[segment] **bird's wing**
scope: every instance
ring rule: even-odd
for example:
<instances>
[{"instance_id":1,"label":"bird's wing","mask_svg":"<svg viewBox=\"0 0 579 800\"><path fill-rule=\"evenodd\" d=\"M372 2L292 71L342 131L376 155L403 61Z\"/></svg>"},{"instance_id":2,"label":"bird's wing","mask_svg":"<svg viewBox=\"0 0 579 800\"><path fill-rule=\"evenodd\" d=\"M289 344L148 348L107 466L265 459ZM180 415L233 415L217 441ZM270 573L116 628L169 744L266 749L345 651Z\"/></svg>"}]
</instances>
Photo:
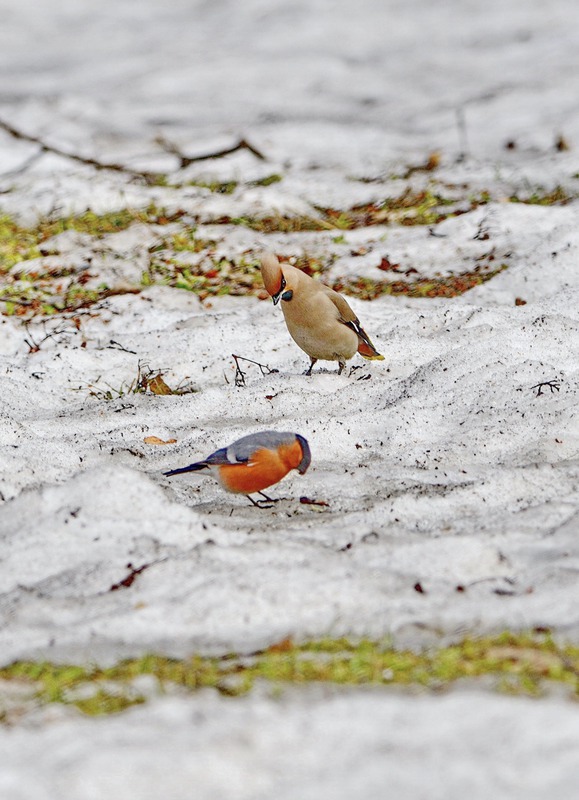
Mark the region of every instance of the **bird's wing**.
<instances>
[{"instance_id":1,"label":"bird's wing","mask_svg":"<svg viewBox=\"0 0 579 800\"><path fill-rule=\"evenodd\" d=\"M359 322L357 317L344 297L334 290L327 286L320 283L319 286L335 306L339 314L339 320L345 324L352 322L357 323Z\"/></svg>"},{"instance_id":2,"label":"bird's wing","mask_svg":"<svg viewBox=\"0 0 579 800\"><path fill-rule=\"evenodd\" d=\"M276 450L280 445L291 444L295 439L295 434L288 432L262 431L242 438L230 445L226 450L228 461L219 463L248 463L257 450L264 449Z\"/></svg>"},{"instance_id":3,"label":"bird's wing","mask_svg":"<svg viewBox=\"0 0 579 800\"><path fill-rule=\"evenodd\" d=\"M249 458L240 457L236 458L231 452L231 447L229 448L222 448L216 451L203 460L189 465L185 467L169 471L163 474L167 476L217 467L239 463L247 462Z\"/></svg>"},{"instance_id":4,"label":"bird's wing","mask_svg":"<svg viewBox=\"0 0 579 800\"><path fill-rule=\"evenodd\" d=\"M339 321L354 331L357 335L363 344L370 348L374 356L379 355L369 337L360 324L359 320L344 297L330 287L324 286L324 291L335 306L339 313ZM367 349L363 348L364 352Z\"/></svg>"},{"instance_id":5,"label":"bird's wing","mask_svg":"<svg viewBox=\"0 0 579 800\"><path fill-rule=\"evenodd\" d=\"M221 448L213 453L205 459L203 463L208 466L217 466L235 463L235 459L232 460L229 456L229 448Z\"/></svg>"}]
</instances>

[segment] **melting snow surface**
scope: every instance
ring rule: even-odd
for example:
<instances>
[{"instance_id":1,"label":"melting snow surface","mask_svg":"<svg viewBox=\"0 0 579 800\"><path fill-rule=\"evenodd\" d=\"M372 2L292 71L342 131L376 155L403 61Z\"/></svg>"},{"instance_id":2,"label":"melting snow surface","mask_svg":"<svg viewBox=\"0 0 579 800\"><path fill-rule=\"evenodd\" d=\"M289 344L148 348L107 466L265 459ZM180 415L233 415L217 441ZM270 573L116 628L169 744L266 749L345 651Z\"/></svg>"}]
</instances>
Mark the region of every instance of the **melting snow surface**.
<instances>
[{"instance_id":1,"label":"melting snow surface","mask_svg":"<svg viewBox=\"0 0 579 800\"><path fill-rule=\"evenodd\" d=\"M265 166L244 150L227 159L191 165L190 179L251 181L278 171L283 182L220 196L194 186L177 193L74 164L0 131L0 210L30 224L40 214L161 205L185 208L229 256L266 247L288 254L334 252L331 277L384 277L376 268L384 257L428 275L465 271L487 254L509 267L486 283L453 300L382 299L351 304L386 359L373 364L354 359L341 377L323 362L306 378L307 357L291 342L278 308L253 298L217 298L203 305L194 295L162 286L108 299L77 328L68 320L35 322L26 331L14 317L0 317L0 658L3 664L24 658L110 663L128 655L250 652L290 635L298 640L328 635L391 636L396 645L418 647L502 629L550 628L564 640L579 637L579 350L579 202L560 207L499 202L510 195L561 186L576 192L577 150L554 151L558 134L579 147L578 46L573 2L497 1L308 3L101 2L90 9L74 0L4 2L2 6L0 119L67 151L147 169L173 169L174 159L153 143L159 132L189 153L210 151L245 136L269 156ZM90 721L52 707L0 734L0 796L5 800L190 797L206 798L385 797L418 798L577 796L577 714L570 702L554 697L535 702L459 689L446 697L320 689L226 700L209 693L156 700L116 717ZM210 223L223 215L311 214L316 206L350 207L383 196L387 179L438 149L443 154L438 178L459 196L490 189L496 201L442 222L433 237L426 226L369 228L346 233L270 234ZM281 501L261 511L200 475L163 478L163 471L190 463L245 434L265 429L294 430L310 440L313 465L303 478L294 473L272 491ZM139 225L104 239L97 255L83 234L63 234L52 249L75 268L93 256L98 279L113 285L138 281L155 231ZM188 381L196 391L176 397L118 393L135 379L140 362L161 370L170 387ZM245 361L246 386L236 386L232 352L279 370L266 374ZM127 590L110 592L132 569L147 565ZM326 501L328 506L299 504L300 496ZM34 353L24 340L47 337ZM175 444L147 445L149 435ZM366 256L349 254L363 244Z\"/></svg>"}]
</instances>

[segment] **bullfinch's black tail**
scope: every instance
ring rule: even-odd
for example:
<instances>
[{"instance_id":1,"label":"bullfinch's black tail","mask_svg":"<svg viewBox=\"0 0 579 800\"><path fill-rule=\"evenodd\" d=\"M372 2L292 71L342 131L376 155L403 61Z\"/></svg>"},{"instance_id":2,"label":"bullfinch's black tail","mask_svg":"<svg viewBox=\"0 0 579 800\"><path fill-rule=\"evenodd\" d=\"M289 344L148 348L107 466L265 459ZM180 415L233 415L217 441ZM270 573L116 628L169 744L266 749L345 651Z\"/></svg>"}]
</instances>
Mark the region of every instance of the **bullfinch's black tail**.
<instances>
[{"instance_id":1,"label":"bullfinch's black tail","mask_svg":"<svg viewBox=\"0 0 579 800\"><path fill-rule=\"evenodd\" d=\"M163 473L164 476L170 476L178 474L190 472L197 471L207 468L208 464L205 462L197 462L188 466L181 468L176 469Z\"/></svg>"}]
</instances>

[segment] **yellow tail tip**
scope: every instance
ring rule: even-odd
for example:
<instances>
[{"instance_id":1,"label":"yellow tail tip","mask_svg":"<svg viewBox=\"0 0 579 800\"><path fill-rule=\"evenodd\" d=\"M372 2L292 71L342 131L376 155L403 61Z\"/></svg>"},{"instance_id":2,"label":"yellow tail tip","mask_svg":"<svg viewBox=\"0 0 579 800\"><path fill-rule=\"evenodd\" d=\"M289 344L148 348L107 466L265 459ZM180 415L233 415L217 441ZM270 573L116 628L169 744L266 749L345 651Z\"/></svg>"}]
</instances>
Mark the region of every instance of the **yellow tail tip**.
<instances>
[{"instance_id":1,"label":"yellow tail tip","mask_svg":"<svg viewBox=\"0 0 579 800\"><path fill-rule=\"evenodd\" d=\"M386 360L384 356L380 354L374 355L366 355L362 353L361 352L362 357L363 357L367 360L381 360L379 361Z\"/></svg>"}]
</instances>

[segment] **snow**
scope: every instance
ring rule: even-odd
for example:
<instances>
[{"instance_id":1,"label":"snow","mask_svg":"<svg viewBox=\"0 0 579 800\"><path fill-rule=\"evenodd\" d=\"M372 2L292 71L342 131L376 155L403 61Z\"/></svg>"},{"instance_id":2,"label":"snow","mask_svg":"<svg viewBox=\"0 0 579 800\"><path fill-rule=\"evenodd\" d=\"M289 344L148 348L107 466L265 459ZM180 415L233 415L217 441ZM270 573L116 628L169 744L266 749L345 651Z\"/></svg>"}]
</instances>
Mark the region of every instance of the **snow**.
<instances>
[{"instance_id":1,"label":"snow","mask_svg":"<svg viewBox=\"0 0 579 800\"><path fill-rule=\"evenodd\" d=\"M199 238L214 238L223 256L268 248L285 255L336 255L329 277L385 277L377 268L384 257L425 277L463 272L490 255L503 272L458 298L351 300L385 362L353 361L342 376L321 362L310 379L302 374L309 361L290 339L278 308L254 298L216 297L202 304L195 295L161 286L108 299L80 319L38 321L25 328L13 317L0 317L0 661L28 658L111 663L129 655L250 652L291 635L297 641L328 635L390 636L397 646L422 647L498 630L549 628L562 640L578 641L579 401L579 203L548 207L503 201L559 186L577 192L579 121L575 87L579 53L572 2L450 2L271 3L102 2L89 9L74 2L2 1L0 59L5 85L0 98L0 119L68 151L144 169L176 169L175 161L154 142L159 133L189 154L209 152L245 137L267 155L265 165L246 151L189 166L187 180L248 182L279 172L284 181L267 187L241 185L231 196L196 188L149 187L48 154L21 168L39 149L0 130L0 210L30 225L39 215L160 205L200 218ZM382 797L386 783L395 797L544 797L548 790L569 799L576 790L576 712L565 698L514 699L462 688L444 696L313 689L227 700L212 694L150 700L144 707L96 722L53 707L0 733L0 796L9 799L188 796L194 783L199 798ZM315 207L347 207L430 186L431 175L399 177L437 150L442 154L436 180L460 199L489 190L494 201L435 226L382 226L346 232L267 234L212 223L221 216L316 213ZM198 474L164 479L163 471L189 463L248 433L266 429L295 430L310 441L313 465L303 478L295 472L271 492L282 499L273 509L259 510ZM96 282L133 286L160 231L140 224L100 240L69 232L54 239L41 263L65 263L80 271L90 256ZM195 391L177 396L126 393L142 364L161 371L171 388L188 382ZM245 361L246 386L236 386L232 352L279 371L265 374ZM128 574L128 565L147 566L128 589L109 591ZM572 147L559 153L553 145L560 134ZM300 496L327 501L327 506L299 504ZM48 336L34 353L26 342ZM149 435L175 444L148 445Z\"/></svg>"},{"instance_id":2,"label":"snow","mask_svg":"<svg viewBox=\"0 0 579 800\"><path fill-rule=\"evenodd\" d=\"M289 692L276 699L261 692L240 700L221 698L206 689L192 698L170 697L108 720L89 721L72 717L44 720L10 731L0 731L0 749L5 765L0 776L0 789L3 797L48 800L56 796L84 800L112 796L151 797L151 786L160 787L173 800L184 800L192 796L221 800L247 800L255 798L349 798L359 795L373 799L382 798L386 791L396 797L436 798L468 796L484 800L491 794L501 800L522 797L541 800L552 790L563 800L572 800L579 775L576 756L576 711L571 704L555 699L549 702L500 697L464 690L441 696L416 695L401 697L373 691L341 691L311 689ZM537 741L541 742L541 759L537 759Z\"/></svg>"}]
</instances>

